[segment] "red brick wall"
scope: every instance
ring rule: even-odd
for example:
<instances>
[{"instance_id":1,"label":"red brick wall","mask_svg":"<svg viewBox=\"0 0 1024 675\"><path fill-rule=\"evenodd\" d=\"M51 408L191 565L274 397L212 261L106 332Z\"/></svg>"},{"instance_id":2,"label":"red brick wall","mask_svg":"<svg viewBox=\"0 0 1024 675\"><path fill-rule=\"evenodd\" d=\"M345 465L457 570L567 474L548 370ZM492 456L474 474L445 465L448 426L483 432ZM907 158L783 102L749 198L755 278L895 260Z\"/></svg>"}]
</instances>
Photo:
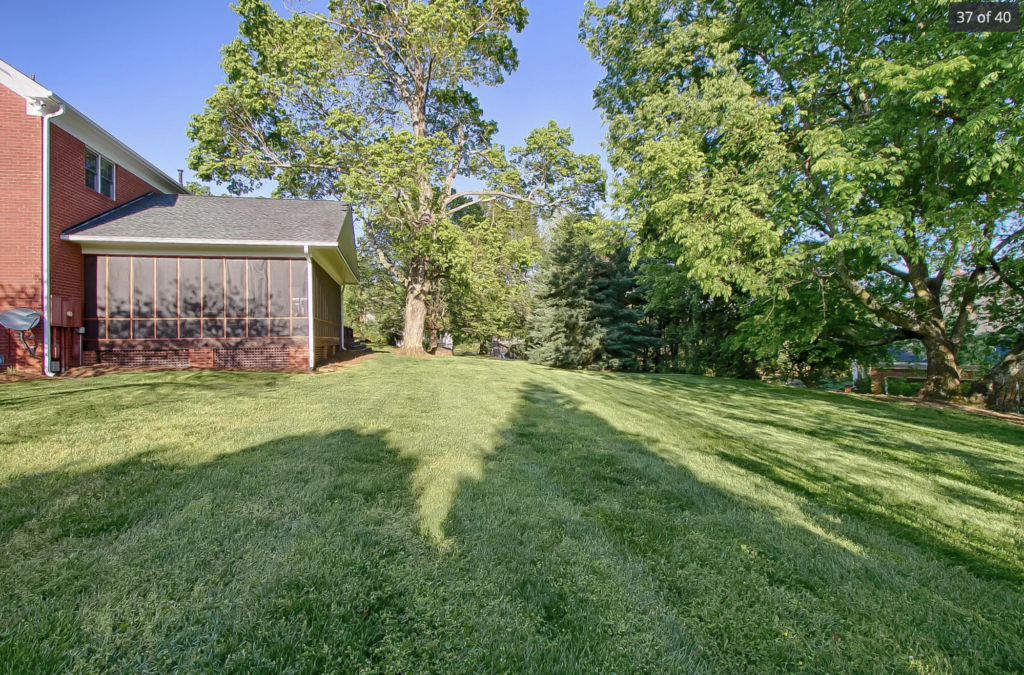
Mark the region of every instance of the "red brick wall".
<instances>
[{"instance_id":1,"label":"red brick wall","mask_svg":"<svg viewBox=\"0 0 1024 675\"><path fill-rule=\"evenodd\" d=\"M0 201L0 311L20 307L28 307L41 311L40 271L41 263L40 237L42 176L41 165L41 118L26 115L25 99L0 85ZM0 329L0 355L21 366L40 363L39 359L32 359L17 340L11 340L7 329Z\"/></svg>"},{"instance_id":2,"label":"red brick wall","mask_svg":"<svg viewBox=\"0 0 1024 675\"><path fill-rule=\"evenodd\" d=\"M4 87L0 87L0 182L0 310L26 306L41 312L41 218L42 170L41 166L42 118L26 115L25 99ZM83 300L84 282L84 266L80 246L59 240L61 233L68 228L123 203L156 189L121 166L115 169L115 201L87 187L84 179L85 144L51 121L50 188L51 294ZM11 340L9 332L0 328L0 352L19 368L41 367L41 353L31 358L17 340Z\"/></svg>"},{"instance_id":3,"label":"red brick wall","mask_svg":"<svg viewBox=\"0 0 1024 675\"><path fill-rule=\"evenodd\" d=\"M160 191L120 166L115 169L115 201L85 186L85 144L55 124L51 124L51 293L69 298L84 299L84 262L80 246L60 239L61 233L72 226L151 191Z\"/></svg>"}]
</instances>

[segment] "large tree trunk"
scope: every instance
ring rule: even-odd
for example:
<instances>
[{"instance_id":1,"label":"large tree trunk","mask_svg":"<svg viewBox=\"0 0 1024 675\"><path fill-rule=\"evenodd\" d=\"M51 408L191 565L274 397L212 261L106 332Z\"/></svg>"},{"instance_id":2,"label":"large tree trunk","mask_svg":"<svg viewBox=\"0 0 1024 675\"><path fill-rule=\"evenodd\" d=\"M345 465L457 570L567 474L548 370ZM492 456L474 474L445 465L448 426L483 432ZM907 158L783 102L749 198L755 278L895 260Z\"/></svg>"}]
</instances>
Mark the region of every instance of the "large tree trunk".
<instances>
[{"instance_id":1,"label":"large tree trunk","mask_svg":"<svg viewBox=\"0 0 1024 675\"><path fill-rule=\"evenodd\" d=\"M961 372L957 362L954 350L944 339L923 339L928 361L927 372L927 381L920 394L927 399L946 401L962 399L961 382Z\"/></svg>"},{"instance_id":2,"label":"large tree trunk","mask_svg":"<svg viewBox=\"0 0 1024 675\"><path fill-rule=\"evenodd\" d=\"M429 289L429 281L427 275L428 262L425 257L416 257L411 263L408 277L406 305L404 315L404 328L403 345L398 354L402 356L424 357L428 354L423 348L424 330L426 313L426 300Z\"/></svg>"},{"instance_id":3,"label":"large tree trunk","mask_svg":"<svg viewBox=\"0 0 1024 675\"><path fill-rule=\"evenodd\" d=\"M971 395L983 398L989 409L1005 411L1016 410L1017 405L1016 400L1018 392L1011 388L1015 381L1019 381L1020 374L1024 371L1024 337L1021 337L1013 349L1004 357L1002 361L981 379L972 386Z\"/></svg>"}]
</instances>

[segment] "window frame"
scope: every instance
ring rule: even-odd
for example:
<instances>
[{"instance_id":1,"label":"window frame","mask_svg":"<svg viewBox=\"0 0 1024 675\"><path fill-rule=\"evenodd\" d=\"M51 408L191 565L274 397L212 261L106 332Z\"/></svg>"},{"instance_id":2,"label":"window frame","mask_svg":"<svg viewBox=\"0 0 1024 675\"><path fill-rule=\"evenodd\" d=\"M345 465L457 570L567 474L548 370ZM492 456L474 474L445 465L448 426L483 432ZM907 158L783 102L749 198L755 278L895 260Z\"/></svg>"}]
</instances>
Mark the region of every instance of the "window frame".
<instances>
[{"instance_id":1,"label":"window frame","mask_svg":"<svg viewBox=\"0 0 1024 675\"><path fill-rule=\"evenodd\" d=\"M110 199L116 202L117 176L117 163L105 156L101 153L86 146L85 162L83 164L87 180L89 175L88 164L88 155L91 154L96 157L96 168L94 181L91 186L86 179L86 187L101 195ZM111 170L110 189L110 195L104 194L102 190L103 172L103 166L104 162L110 165Z\"/></svg>"}]
</instances>

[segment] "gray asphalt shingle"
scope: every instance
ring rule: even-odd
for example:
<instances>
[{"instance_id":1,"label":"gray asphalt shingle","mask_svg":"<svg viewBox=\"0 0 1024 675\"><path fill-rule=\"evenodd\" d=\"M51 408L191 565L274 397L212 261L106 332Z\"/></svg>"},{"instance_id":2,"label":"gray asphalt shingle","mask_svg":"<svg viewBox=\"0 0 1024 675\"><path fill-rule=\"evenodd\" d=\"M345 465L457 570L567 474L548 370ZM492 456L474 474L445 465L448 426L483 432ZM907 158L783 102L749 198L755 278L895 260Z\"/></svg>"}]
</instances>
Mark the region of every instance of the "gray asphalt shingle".
<instances>
[{"instance_id":1,"label":"gray asphalt shingle","mask_svg":"<svg viewBox=\"0 0 1024 675\"><path fill-rule=\"evenodd\" d=\"M152 194L140 198L70 228L64 234L107 240L149 239L173 241L264 241L306 243L337 241L350 212L350 207L340 202L284 199L269 199Z\"/></svg>"}]
</instances>

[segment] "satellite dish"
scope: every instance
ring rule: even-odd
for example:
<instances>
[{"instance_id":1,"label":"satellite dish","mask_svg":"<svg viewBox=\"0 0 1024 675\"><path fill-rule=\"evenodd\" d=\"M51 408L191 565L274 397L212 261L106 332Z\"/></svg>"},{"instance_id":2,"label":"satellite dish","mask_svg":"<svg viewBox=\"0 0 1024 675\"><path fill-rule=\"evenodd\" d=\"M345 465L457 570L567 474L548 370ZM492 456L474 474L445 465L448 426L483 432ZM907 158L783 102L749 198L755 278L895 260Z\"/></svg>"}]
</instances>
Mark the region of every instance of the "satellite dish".
<instances>
[{"instance_id":1,"label":"satellite dish","mask_svg":"<svg viewBox=\"0 0 1024 675\"><path fill-rule=\"evenodd\" d=\"M21 308L0 312L0 325L7 329L18 333L22 343L31 355L35 355L37 344L35 337L31 332L39 323L41 319L41 314L35 310ZM25 339L28 332L31 344Z\"/></svg>"}]
</instances>

